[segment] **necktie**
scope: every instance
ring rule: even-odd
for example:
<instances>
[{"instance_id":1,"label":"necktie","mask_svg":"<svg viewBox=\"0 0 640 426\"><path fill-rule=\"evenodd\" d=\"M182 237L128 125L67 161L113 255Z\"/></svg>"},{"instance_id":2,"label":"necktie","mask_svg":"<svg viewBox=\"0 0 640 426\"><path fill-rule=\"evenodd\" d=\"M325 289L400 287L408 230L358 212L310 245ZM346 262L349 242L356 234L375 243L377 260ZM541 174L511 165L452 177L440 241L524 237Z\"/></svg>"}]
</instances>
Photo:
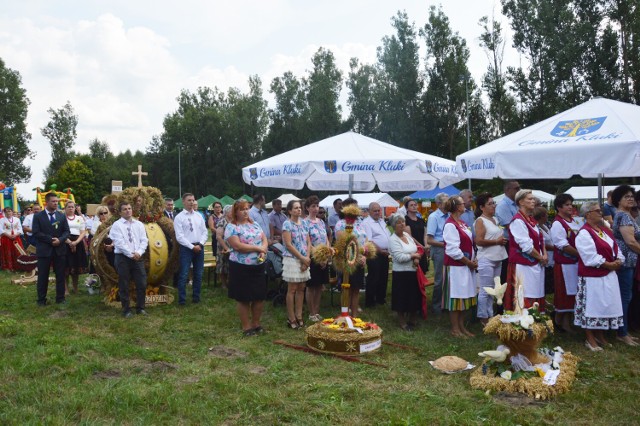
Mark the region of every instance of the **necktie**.
<instances>
[{"instance_id":1,"label":"necktie","mask_svg":"<svg viewBox=\"0 0 640 426\"><path fill-rule=\"evenodd\" d=\"M170 219L174 220L173 219L173 212L168 213L170 214Z\"/></svg>"},{"instance_id":2,"label":"necktie","mask_svg":"<svg viewBox=\"0 0 640 426\"><path fill-rule=\"evenodd\" d=\"M55 221L55 213L48 213L50 217L50 222L52 225Z\"/></svg>"}]
</instances>

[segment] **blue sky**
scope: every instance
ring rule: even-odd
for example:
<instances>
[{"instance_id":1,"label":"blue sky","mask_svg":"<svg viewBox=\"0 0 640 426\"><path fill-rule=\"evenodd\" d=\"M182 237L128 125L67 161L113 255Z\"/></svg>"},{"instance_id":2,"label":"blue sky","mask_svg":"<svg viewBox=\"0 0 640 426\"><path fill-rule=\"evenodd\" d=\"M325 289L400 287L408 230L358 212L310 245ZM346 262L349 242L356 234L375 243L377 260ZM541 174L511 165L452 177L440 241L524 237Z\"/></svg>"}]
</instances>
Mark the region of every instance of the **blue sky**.
<instances>
[{"instance_id":1,"label":"blue sky","mask_svg":"<svg viewBox=\"0 0 640 426\"><path fill-rule=\"evenodd\" d=\"M405 10L418 28L426 23L429 6L438 2L429 1L332 0L317 2L299 0L211 1L62 1L0 0L0 56L9 67L20 72L30 101L28 128L32 135L31 148L37 152L35 159L27 161L34 173L30 182L18 185L19 191L27 200L35 198L32 188L42 183L42 171L50 160L50 149L40 130L48 121L47 108L61 108L69 99L79 117L76 151L87 152L89 141L95 138L108 142L115 153L128 149L146 149L153 135L161 133L163 117L175 109L175 100L182 89L194 90L200 86L215 86L224 91L233 86L246 91L248 76L256 74L261 77L266 98L270 81L288 70L301 77L311 67L310 58L320 46L332 50L339 66L346 76L349 58L356 56L364 63L375 63L376 50L384 36L394 34L389 21L399 10ZM449 0L440 2L453 30L466 39L472 54L470 68L474 78L479 79L487 67L487 59L477 40L481 31L478 21L483 15L494 16L507 27L507 21L500 13L500 3L496 0ZM518 57L507 41L507 65L517 65Z\"/></svg>"}]
</instances>

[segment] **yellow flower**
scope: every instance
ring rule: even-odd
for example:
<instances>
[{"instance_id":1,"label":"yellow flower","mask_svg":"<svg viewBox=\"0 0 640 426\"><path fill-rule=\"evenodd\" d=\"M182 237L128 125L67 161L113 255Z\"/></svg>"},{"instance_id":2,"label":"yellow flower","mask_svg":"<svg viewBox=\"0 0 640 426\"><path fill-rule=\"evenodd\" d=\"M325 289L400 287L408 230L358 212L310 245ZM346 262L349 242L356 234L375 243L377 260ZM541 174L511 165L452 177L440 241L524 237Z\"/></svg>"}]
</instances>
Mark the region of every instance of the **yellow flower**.
<instances>
[{"instance_id":1,"label":"yellow flower","mask_svg":"<svg viewBox=\"0 0 640 426\"><path fill-rule=\"evenodd\" d=\"M544 378L545 377L545 373L542 369L538 368L535 368L535 370L541 378Z\"/></svg>"}]
</instances>

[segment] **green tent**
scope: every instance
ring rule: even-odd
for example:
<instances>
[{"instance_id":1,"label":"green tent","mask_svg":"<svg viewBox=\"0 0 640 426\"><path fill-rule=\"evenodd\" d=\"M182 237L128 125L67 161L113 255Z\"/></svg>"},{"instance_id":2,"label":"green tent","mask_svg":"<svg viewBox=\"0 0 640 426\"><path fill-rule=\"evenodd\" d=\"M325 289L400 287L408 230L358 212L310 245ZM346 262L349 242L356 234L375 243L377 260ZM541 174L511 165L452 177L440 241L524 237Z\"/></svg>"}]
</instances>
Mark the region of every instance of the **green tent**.
<instances>
[{"instance_id":1,"label":"green tent","mask_svg":"<svg viewBox=\"0 0 640 426\"><path fill-rule=\"evenodd\" d=\"M227 195L223 196L225 197L220 198L220 202L224 205L223 206L229 205L233 205L236 200L233 198Z\"/></svg>"},{"instance_id":2,"label":"green tent","mask_svg":"<svg viewBox=\"0 0 640 426\"><path fill-rule=\"evenodd\" d=\"M245 194L240 197L240 198L245 200L251 203L253 202L253 198Z\"/></svg>"},{"instance_id":3,"label":"green tent","mask_svg":"<svg viewBox=\"0 0 640 426\"><path fill-rule=\"evenodd\" d=\"M208 195L206 196L201 198L197 200L199 210L206 210L211 205L215 202L219 202L220 200L216 197L212 195Z\"/></svg>"},{"instance_id":4,"label":"green tent","mask_svg":"<svg viewBox=\"0 0 640 426\"><path fill-rule=\"evenodd\" d=\"M174 208L181 209L185 208L184 207L183 202L182 204L182 199L176 199L178 200L174 200Z\"/></svg>"}]
</instances>

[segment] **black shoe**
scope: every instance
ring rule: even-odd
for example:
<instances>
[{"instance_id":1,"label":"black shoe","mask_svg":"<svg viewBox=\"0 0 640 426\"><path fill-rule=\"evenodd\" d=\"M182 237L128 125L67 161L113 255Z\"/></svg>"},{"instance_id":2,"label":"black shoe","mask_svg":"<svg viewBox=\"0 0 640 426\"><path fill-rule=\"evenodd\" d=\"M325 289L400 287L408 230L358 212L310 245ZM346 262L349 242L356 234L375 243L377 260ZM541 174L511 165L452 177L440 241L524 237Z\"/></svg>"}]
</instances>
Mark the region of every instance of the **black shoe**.
<instances>
[{"instance_id":1,"label":"black shoe","mask_svg":"<svg viewBox=\"0 0 640 426\"><path fill-rule=\"evenodd\" d=\"M67 303L66 299L62 299L64 300L56 301L56 304L60 305L64 305L67 304Z\"/></svg>"},{"instance_id":2,"label":"black shoe","mask_svg":"<svg viewBox=\"0 0 640 426\"><path fill-rule=\"evenodd\" d=\"M201 302L200 301L199 299L196 300L195 298L192 302L193 304L197 304Z\"/></svg>"},{"instance_id":3,"label":"black shoe","mask_svg":"<svg viewBox=\"0 0 640 426\"><path fill-rule=\"evenodd\" d=\"M38 301L37 304L38 306L43 307L47 305L47 301L46 300L44 301Z\"/></svg>"},{"instance_id":4,"label":"black shoe","mask_svg":"<svg viewBox=\"0 0 640 426\"><path fill-rule=\"evenodd\" d=\"M259 326L253 329L253 330L255 334L262 334L266 333L266 330L261 326Z\"/></svg>"},{"instance_id":5,"label":"black shoe","mask_svg":"<svg viewBox=\"0 0 640 426\"><path fill-rule=\"evenodd\" d=\"M135 312L139 315L147 316L148 314L144 309L140 309Z\"/></svg>"},{"instance_id":6,"label":"black shoe","mask_svg":"<svg viewBox=\"0 0 640 426\"><path fill-rule=\"evenodd\" d=\"M243 336L245 337L256 336L257 334L256 330L254 329L250 329L243 331Z\"/></svg>"},{"instance_id":7,"label":"black shoe","mask_svg":"<svg viewBox=\"0 0 640 426\"><path fill-rule=\"evenodd\" d=\"M123 312L122 316L125 318L132 318L133 316L132 312L130 311L125 311L127 312Z\"/></svg>"}]
</instances>

